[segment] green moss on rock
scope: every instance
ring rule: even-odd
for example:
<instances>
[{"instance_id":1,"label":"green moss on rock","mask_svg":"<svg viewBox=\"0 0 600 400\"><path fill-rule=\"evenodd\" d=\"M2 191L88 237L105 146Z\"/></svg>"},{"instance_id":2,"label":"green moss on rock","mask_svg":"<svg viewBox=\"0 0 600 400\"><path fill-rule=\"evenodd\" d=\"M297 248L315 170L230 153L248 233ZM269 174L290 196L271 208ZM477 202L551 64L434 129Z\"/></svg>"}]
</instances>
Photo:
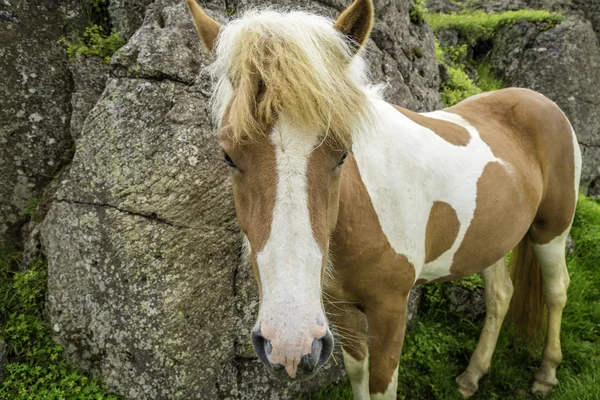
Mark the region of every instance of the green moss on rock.
<instances>
[{"instance_id":1,"label":"green moss on rock","mask_svg":"<svg viewBox=\"0 0 600 400\"><path fill-rule=\"evenodd\" d=\"M445 14L439 13L425 13L425 18L435 32L442 30L452 30L458 33L468 44L472 45L481 40L492 39L497 31L500 27L512 25L519 21L524 19L531 22L546 23L550 27L562 22L566 19L561 15L542 10L519 10L499 13L486 13L482 11L472 11L466 12Z\"/></svg>"}]
</instances>

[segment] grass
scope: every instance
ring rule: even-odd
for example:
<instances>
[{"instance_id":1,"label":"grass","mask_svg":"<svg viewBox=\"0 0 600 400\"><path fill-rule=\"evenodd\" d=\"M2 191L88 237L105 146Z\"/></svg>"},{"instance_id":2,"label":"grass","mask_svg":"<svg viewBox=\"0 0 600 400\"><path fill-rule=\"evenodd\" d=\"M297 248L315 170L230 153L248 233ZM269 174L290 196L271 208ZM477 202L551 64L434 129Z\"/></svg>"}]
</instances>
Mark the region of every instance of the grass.
<instances>
[{"instance_id":1,"label":"grass","mask_svg":"<svg viewBox=\"0 0 600 400\"><path fill-rule=\"evenodd\" d=\"M5 244L0 246L0 338L6 342L8 363L6 367L5 378L0 384L0 400L101 400L117 400L115 396L108 395L99 387L98 383L86 377L67 365L63 358L63 349L52 341L50 326L44 318L47 278L47 267L45 261L40 259L34 261L24 268L21 259L21 252L16 245Z\"/></svg>"},{"instance_id":2,"label":"grass","mask_svg":"<svg viewBox=\"0 0 600 400\"><path fill-rule=\"evenodd\" d=\"M600 204L582 196L578 203L577 212L571 234L577 248L567 261L571 280L562 325L562 348L564 360L558 372L559 385L546 400L600 400ZM475 347L482 328L482 321L474 322L460 314L448 311L440 285L426 285L426 309L419 317L415 328L406 338L400 364L399 377L398 399L461 399L453 379L464 370ZM538 399L530 391L534 372L541 359L541 349L528 349L523 343L515 342L503 328L492 362L492 373L480 381L480 390L472 399ZM310 398L316 400L339 400L352 399L349 383L328 388ZM474 288L481 285L476 277L467 285Z\"/></svg>"},{"instance_id":3,"label":"grass","mask_svg":"<svg viewBox=\"0 0 600 400\"><path fill-rule=\"evenodd\" d=\"M470 45L474 45L477 41L492 39L499 28L512 25L519 21L524 19L531 22L542 23L546 23L548 28L560 23L566 19L561 15L542 10L520 10L516 11L508 11L500 13L486 13L482 11L470 11L466 12L445 14L441 13L424 13L425 19L433 29L434 33L443 30L452 30L458 33L460 37Z\"/></svg>"}]
</instances>

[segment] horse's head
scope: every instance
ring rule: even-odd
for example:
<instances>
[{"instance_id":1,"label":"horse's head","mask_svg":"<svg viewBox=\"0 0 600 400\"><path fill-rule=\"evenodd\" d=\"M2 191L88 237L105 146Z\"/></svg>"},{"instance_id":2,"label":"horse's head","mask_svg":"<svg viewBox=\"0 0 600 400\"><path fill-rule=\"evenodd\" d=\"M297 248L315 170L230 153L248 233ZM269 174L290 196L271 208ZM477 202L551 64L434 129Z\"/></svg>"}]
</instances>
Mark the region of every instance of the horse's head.
<instances>
[{"instance_id":1,"label":"horse's head","mask_svg":"<svg viewBox=\"0 0 600 400\"><path fill-rule=\"evenodd\" d=\"M371 1L356 0L335 22L302 12L251 12L223 27L206 15L193 0L187 2L205 47L217 55L212 71L218 83L213 97L214 109L219 125L219 139L225 161L230 165L238 222L247 239L251 263L259 286L260 304L258 320L252 331L252 341L259 358L281 378L308 379L326 362L332 352L333 340L325 314L322 299L323 279L328 261L329 239L336 225L343 164L351 149L352 137L369 118L370 106L361 85L365 83L360 58L355 55L366 40L372 25L373 9Z\"/></svg>"}]
</instances>

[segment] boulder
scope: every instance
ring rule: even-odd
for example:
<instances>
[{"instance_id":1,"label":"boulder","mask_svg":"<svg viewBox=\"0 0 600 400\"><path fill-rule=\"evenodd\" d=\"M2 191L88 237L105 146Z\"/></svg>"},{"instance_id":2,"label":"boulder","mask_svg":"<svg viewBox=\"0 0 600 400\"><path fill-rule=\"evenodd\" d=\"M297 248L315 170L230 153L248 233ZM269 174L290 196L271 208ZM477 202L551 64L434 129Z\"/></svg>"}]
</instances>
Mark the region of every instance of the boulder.
<instances>
[{"instance_id":1,"label":"boulder","mask_svg":"<svg viewBox=\"0 0 600 400\"><path fill-rule=\"evenodd\" d=\"M30 2L18 0L0 4L0 242L15 239L23 221L25 211L32 199L39 198L44 187L67 160L73 141L69 132L71 81L64 49L56 42L63 33L64 18L55 1Z\"/></svg>"},{"instance_id":2,"label":"boulder","mask_svg":"<svg viewBox=\"0 0 600 400\"><path fill-rule=\"evenodd\" d=\"M113 28L121 36L126 39L130 38L143 23L146 9L155 0L110 0L108 7L108 11L110 16L110 20Z\"/></svg>"},{"instance_id":3,"label":"boulder","mask_svg":"<svg viewBox=\"0 0 600 400\"><path fill-rule=\"evenodd\" d=\"M109 75L109 65L97 58L91 57L86 57L78 54L76 60L70 63L69 67L73 81L73 92L71 95L71 102L72 110L70 124L70 129L73 139L77 139L81 131L85 119L100 97L103 91Z\"/></svg>"},{"instance_id":4,"label":"boulder","mask_svg":"<svg viewBox=\"0 0 600 400\"><path fill-rule=\"evenodd\" d=\"M36 231L48 262L48 312L56 341L64 345L68 362L100 379L107 390L131 399L288 398L331 384L342 376L341 364L332 359L312 381L300 384L282 383L272 378L256 357L249 339L258 306L257 286L243 255L228 178L209 116L210 79L201 71L211 60L204 54L183 1L158 0L148 8L144 23L112 58L110 78L94 108L83 118L91 101L73 102L82 123L73 160L54 189L48 212ZM388 92L393 101L420 111L439 107L438 76L431 32L427 26L409 24L407 1L377 2L378 20L368 54L376 78L393 79ZM346 4L333 2L309 3L311 7L334 17ZM228 18L221 1L205 1L206 11L223 22ZM242 1L233 5L229 12L242 12L249 6ZM75 88L101 87L84 79ZM422 52L418 58L412 48L418 45Z\"/></svg>"},{"instance_id":5,"label":"boulder","mask_svg":"<svg viewBox=\"0 0 600 400\"><path fill-rule=\"evenodd\" d=\"M523 20L512 26L500 29L494 40L493 48L490 55L490 62L508 86L531 88L545 95L556 102L569 118L577 135L583 154L582 188L586 191L591 187L597 187L600 176L600 45L590 22L571 18L547 31L543 26Z\"/></svg>"}]
</instances>

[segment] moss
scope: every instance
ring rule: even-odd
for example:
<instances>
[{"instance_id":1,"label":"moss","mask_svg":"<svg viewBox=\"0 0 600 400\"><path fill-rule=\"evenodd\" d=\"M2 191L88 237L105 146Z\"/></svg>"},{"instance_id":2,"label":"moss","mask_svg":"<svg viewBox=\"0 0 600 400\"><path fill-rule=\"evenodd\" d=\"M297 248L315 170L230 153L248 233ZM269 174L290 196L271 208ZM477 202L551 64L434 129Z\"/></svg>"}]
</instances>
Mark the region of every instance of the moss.
<instances>
[{"instance_id":1,"label":"moss","mask_svg":"<svg viewBox=\"0 0 600 400\"><path fill-rule=\"evenodd\" d=\"M4 382L0 383L0 399L22 400L71 399L99 399L116 400L117 397L105 394L96 382L89 379L68 366L63 358L63 349L52 341L50 327L43 317L47 278L47 267L44 260L38 259L28 265L26 270L21 264L21 251L15 246L5 245L0 246L0 331L0 335L6 343L8 363L6 367Z\"/></svg>"},{"instance_id":2,"label":"moss","mask_svg":"<svg viewBox=\"0 0 600 400\"><path fill-rule=\"evenodd\" d=\"M567 302L562 321L562 340L563 362L558 372L559 385L549 398L553 400L588 399L600 399L600 270L600 204L581 195L571 233L576 249L567 262L571 280ZM460 314L450 312L444 305L445 300L439 285L424 285L427 291L426 308L419 318L415 328L406 338L400 363L398 399L461 399L454 380L467 366L470 357L476 346L482 327L482 323L474 323ZM513 342L504 328L500 335L492 363L492 373L481 381L477 399L533 399L530 390L533 379L533 371L539 366L541 355L540 351L531 352L525 346ZM313 396L314 399L352 399L349 383L327 389ZM479 285L477 278L469 284Z\"/></svg>"},{"instance_id":3,"label":"moss","mask_svg":"<svg viewBox=\"0 0 600 400\"><path fill-rule=\"evenodd\" d=\"M498 13L486 13L482 11L472 11L460 13L452 13L448 14L436 13L425 13L425 18L432 28L434 32L441 30L452 30L458 33L460 37L470 45L474 45L477 41L492 39L499 28L505 26L509 26L523 19L531 22L542 23L546 23L550 27L562 22L565 18L561 15L542 10L520 10Z\"/></svg>"}]
</instances>

